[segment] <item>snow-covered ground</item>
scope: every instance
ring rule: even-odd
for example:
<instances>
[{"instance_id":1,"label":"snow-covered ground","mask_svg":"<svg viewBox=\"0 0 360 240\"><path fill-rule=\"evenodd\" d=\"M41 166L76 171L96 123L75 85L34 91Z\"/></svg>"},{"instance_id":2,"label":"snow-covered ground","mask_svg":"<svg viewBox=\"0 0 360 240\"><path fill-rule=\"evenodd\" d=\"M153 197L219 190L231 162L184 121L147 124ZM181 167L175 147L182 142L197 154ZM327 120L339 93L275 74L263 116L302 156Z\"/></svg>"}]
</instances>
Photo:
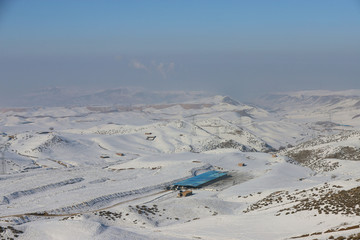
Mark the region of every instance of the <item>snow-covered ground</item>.
<instances>
[{"instance_id":1,"label":"snow-covered ground","mask_svg":"<svg viewBox=\"0 0 360 240\"><path fill-rule=\"evenodd\" d=\"M285 98L294 105L275 105L280 99L273 98L274 104L266 109L239 103L227 97L217 96L176 103L167 103L154 105L71 107L0 108L0 140L4 158L0 167L0 239L234 239L327 239L331 237L348 236L359 232L360 211L359 166L359 125L356 120L357 110L357 97L349 93L308 92L304 93L292 93ZM210 170L226 171L229 177L192 191L194 195L184 198L177 198L178 192L167 188L176 182ZM306 98L306 103L296 102L294 98ZM337 101L330 100L329 93L336 96Z\"/></svg>"}]
</instances>

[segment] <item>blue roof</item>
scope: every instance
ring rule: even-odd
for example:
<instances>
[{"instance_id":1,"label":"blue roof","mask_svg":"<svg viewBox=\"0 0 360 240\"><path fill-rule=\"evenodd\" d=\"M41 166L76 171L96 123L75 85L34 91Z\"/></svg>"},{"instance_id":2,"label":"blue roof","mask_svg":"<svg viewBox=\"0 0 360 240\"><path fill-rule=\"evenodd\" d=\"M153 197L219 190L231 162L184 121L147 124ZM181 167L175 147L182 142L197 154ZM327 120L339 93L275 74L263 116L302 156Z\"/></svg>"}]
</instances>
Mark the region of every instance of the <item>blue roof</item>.
<instances>
[{"instance_id":1,"label":"blue roof","mask_svg":"<svg viewBox=\"0 0 360 240\"><path fill-rule=\"evenodd\" d=\"M198 187L204 184L216 179L227 175L228 174L224 172L214 171L211 171L200 174L191 178L178 182L173 185L177 186L196 187Z\"/></svg>"}]
</instances>

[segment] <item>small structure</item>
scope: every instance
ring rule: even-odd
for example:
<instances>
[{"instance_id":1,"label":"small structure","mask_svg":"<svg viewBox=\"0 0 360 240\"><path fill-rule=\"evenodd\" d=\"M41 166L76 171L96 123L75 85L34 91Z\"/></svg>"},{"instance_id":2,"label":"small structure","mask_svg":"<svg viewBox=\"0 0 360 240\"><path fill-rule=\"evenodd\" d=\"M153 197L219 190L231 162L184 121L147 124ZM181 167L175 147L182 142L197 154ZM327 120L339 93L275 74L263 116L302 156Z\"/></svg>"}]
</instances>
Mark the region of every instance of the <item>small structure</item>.
<instances>
[{"instance_id":1,"label":"small structure","mask_svg":"<svg viewBox=\"0 0 360 240\"><path fill-rule=\"evenodd\" d=\"M47 131L42 131L44 132L37 132L37 134L42 134L42 135L51 133Z\"/></svg>"},{"instance_id":2,"label":"small structure","mask_svg":"<svg viewBox=\"0 0 360 240\"><path fill-rule=\"evenodd\" d=\"M155 136L149 136L146 138L147 139L145 140L152 141L157 137Z\"/></svg>"},{"instance_id":3,"label":"small structure","mask_svg":"<svg viewBox=\"0 0 360 240\"><path fill-rule=\"evenodd\" d=\"M180 190L179 195L178 193L178 197L186 197L192 195L192 191L191 190L183 191Z\"/></svg>"}]
</instances>

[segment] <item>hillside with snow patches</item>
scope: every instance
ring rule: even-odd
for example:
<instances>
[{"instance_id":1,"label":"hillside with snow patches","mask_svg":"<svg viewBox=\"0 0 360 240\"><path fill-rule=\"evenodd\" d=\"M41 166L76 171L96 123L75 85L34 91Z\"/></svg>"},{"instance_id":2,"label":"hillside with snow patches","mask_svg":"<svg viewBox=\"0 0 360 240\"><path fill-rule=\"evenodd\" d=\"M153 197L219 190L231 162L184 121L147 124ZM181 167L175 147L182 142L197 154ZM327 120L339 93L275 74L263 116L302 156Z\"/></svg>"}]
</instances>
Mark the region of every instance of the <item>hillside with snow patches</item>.
<instances>
[{"instance_id":1,"label":"hillside with snow patches","mask_svg":"<svg viewBox=\"0 0 360 240\"><path fill-rule=\"evenodd\" d=\"M158 103L151 103L145 99L155 99L155 93L122 90L72 97L66 106L0 108L0 141L3 154L0 169L0 239L225 239L359 239L360 225L360 174L358 170L360 166L360 92L355 90L339 92L321 91L307 91L267 95L250 105L244 104L223 96L206 96L200 93L184 94L156 93ZM183 198L177 198L178 191L168 189L172 184L211 170L227 172L227 177L198 189L193 189L193 195ZM129 101L136 99L136 104L105 104L121 96ZM84 104L91 99L98 102L101 97L104 105ZM48 93L42 93L45 100Z\"/></svg>"}]
</instances>

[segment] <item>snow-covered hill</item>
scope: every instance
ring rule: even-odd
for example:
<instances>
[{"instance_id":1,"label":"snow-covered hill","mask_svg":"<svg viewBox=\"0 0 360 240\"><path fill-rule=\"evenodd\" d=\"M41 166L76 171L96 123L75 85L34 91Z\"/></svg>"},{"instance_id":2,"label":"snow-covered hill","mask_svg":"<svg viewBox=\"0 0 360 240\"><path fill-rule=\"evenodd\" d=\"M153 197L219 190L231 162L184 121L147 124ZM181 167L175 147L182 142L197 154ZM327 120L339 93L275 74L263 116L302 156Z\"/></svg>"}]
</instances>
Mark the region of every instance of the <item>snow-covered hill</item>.
<instances>
[{"instance_id":1,"label":"snow-covered hill","mask_svg":"<svg viewBox=\"0 0 360 240\"><path fill-rule=\"evenodd\" d=\"M294 119L310 120L314 121L328 121L338 125L339 126L349 125L358 127L359 125L357 118L359 117L360 103L360 90L350 90L346 91L307 91L272 94L266 95L256 101L259 105L286 117Z\"/></svg>"},{"instance_id":2,"label":"snow-covered hill","mask_svg":"<svg viewBox=\"0 0 360 240\"><path fill-rule=\"evenodd\" d=\"M332 135L316 138L312 140L302 143L294 147L287 149L281 151L280 153L287 156L291 157L303 165L311 168L319 172L328 171L338 166L338 162L336 163L326 159L349 160L360 160L360 131L345 131L340 133Z\"/></svg>"},{"instance_id":3,"label":"snow-covered hill","mask_svg":"<svg viewBox=\"0 0 360 240\"><path fill-rule=\"evenodd\" d=\"M360 228L359 195L360 139L357 102L358 98L357 91L341 92L308 92L280 94L267 98L265 108L240 103L226 96L205 96L194 94L158 94L159 99L151 93L137 94L112 90L78 97L78 104L65 107L4 108L0 110L0 144L5 157L0 166L0 238L7 239L209 239L328 239L355 236ZM177 192L166 188L171 184L210 170L227 171L228 177L199 189L193 189L193 196L177 199ZM120 104L113 99L124 99L124 95L130 96L127 100L146 101L146 104ZM82 105L92 99L99 103L104 99L103 104ZM157 104L151 103L150 98L162 102Z\"/></svg>"}]
</instances>

